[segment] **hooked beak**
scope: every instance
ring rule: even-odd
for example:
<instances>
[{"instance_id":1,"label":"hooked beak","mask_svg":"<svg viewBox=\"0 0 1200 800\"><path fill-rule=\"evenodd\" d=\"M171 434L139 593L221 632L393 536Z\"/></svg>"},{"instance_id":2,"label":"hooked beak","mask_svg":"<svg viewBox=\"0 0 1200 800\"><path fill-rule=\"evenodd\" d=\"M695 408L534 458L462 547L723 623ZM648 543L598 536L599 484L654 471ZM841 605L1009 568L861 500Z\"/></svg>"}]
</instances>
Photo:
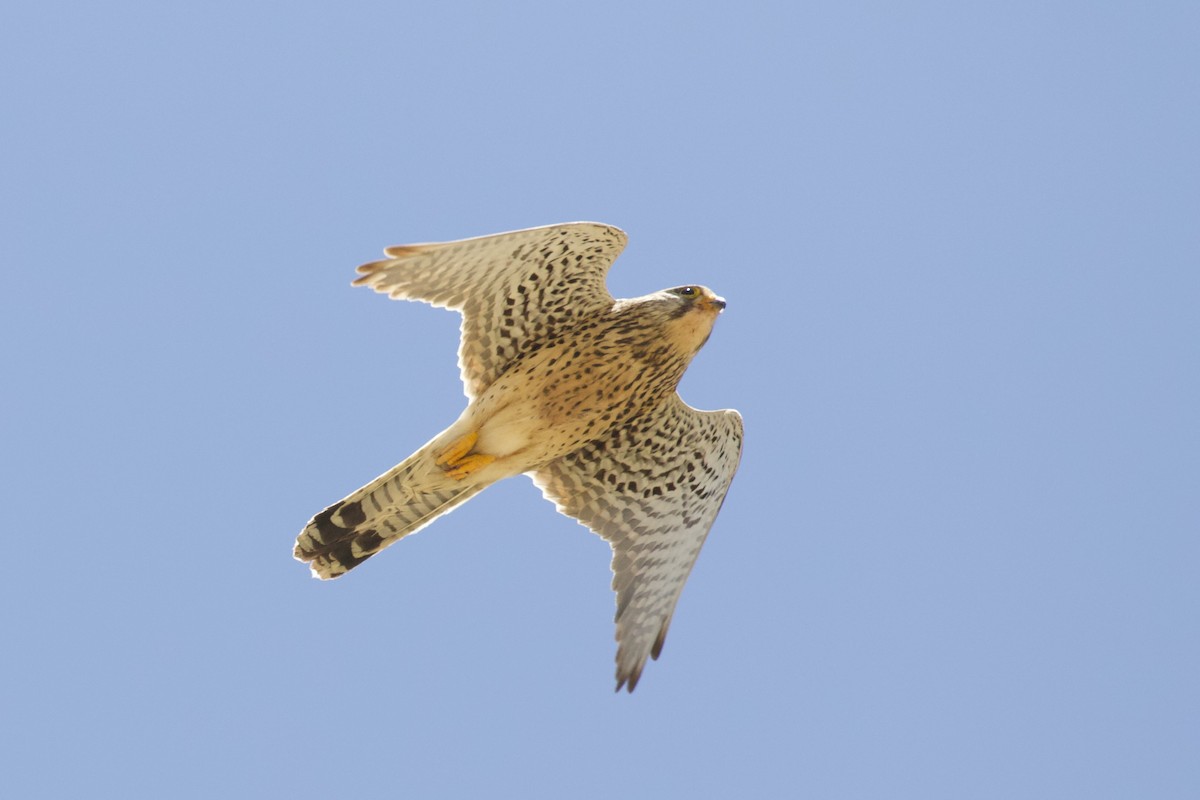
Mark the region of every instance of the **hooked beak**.
<instances>
[{"instance_id":1,"label":"hooked beak","mask_svg":"<svg viewBox=\"0 0 1200 800\"><path fill-rule=\"evenodd\" d=\"M700 304L703 310L707 310L714 308L719 312L725 309L726 305L726 301L722 298L715 295L707 296L700 299Z\"/></svg>"}]
</instances>

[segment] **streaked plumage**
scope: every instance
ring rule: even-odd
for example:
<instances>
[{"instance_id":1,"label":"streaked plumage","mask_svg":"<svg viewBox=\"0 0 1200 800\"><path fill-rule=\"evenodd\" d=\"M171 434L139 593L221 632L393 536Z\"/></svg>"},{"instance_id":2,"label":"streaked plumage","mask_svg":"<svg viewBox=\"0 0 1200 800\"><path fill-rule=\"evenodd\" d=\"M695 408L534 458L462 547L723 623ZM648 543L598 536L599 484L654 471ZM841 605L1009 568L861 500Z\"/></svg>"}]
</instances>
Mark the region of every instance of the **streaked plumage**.
<instances>
[{"instance_id":1,"label":"streaked plumage","mask_svg":"<svg viewBox=\"0 0 1200 800\"><path fill-rule=\"evenodd\" d=\"M740 458L743 422L736 411L697 411L682 401L675 390L689 362L706 340L725 302L701 286L680 287L629 300L614 300L605 288L605 274L627 242L622 230L595 223L567 223L458 241L387 248L388 259L363 265L356 283L397 298L419 300L463 312L459 362L469 405L456 422L392 470L315 516L300 534L294 552L320 578L336 578L380 550L429 523L497 480L526 472L557 507L606 539L613 548L613 587L617 594L617 687L635 688L647 658L659 655L679 594L728 490Z\"/></svg>"}]
</instances>

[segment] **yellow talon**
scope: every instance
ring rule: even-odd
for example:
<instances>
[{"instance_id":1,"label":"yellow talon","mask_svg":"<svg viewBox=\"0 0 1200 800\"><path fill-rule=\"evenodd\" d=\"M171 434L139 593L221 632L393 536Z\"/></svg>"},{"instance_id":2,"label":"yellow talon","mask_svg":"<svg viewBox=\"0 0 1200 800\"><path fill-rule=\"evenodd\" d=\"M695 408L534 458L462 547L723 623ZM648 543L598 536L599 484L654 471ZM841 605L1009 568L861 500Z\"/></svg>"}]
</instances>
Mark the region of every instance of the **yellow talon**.
<instances>
[{"instance_id":1,"label":"yellow talon","mask_svg":"<svg viewBox=\"0 0 1200 800\"><path fill-rule=\"evenodd\" d=\"M454 464L446 466L445 474L456 480L460 480L496 461L496 456L485 454L473 454L458 459Z\"/></svg>"},{"instance_id":2,"label":"yellow talon","mask_svg":"<svg viewBox=\"0 0 1200 800\"><path fill-rule=\"evenodd\" d=\"M470 452L477 442L478 438L478 432L471 432L459 438L437 458L436 464L442 467L447 475L456 480L461 480L476 471L490 464L496 460L495 456Z\"/></svg>"},{"instance_id":3,"label":"yellow talon","mask_svg":"<svg viewBox=\"0 0 1200 800\"><path fill-rule=\"evenodd\" d=\"M440 466L455 467L462 461L476 444L478 437L478 432L470 432L457 440L437 458L436 464Z\"/></svg>"}]
</instances>

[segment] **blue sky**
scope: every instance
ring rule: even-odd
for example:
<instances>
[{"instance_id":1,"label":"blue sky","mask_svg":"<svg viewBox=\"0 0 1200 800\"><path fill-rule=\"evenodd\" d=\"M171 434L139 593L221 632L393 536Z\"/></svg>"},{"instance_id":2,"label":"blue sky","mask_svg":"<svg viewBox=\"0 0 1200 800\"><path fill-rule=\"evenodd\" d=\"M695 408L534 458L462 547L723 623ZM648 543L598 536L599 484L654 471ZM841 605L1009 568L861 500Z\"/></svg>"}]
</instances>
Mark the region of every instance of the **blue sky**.
<instances>
[{"instance_id":1,"label":"blue sky","mask_svg":"<svg viewBox=\"0 0 1200 800\"><path fill-rule=\"evenodd\" d=\"M6 783L21 797L450 797L1191 798L1200 795L1200 323L1200 13L1193 3L495 3L16 3L0 28L4 124L0 187L3 220L4 505L9 511L3 737ZM524 477L500 485L336 583L315 582L289 552L309 516L399 461L461 412L455 315L350 288L354 268L391 244L458 238L581 218L620 225L631 237L608 282L617 297L703 282L730 302L680 390L693 406L741 410L748 434L741 470L685 591L665 649L632 696L615 695L607 546L548 505Z\"/></svg>"}]
</instances>

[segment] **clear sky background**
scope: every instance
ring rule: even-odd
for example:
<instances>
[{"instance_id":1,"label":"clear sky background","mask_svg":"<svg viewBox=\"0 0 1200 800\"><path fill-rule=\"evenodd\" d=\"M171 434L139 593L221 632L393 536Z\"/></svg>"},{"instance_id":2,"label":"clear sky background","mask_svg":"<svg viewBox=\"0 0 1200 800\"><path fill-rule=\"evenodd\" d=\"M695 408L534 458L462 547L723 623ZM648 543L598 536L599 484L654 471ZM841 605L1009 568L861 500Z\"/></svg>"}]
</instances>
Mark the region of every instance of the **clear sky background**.
<instances>
[{"instance_id":1,"label":"clear sky background","mask_svg":"<svg viewBox=\"0 0 1200 800\"><path fill-rule=\"evenodd\" d=\"M242 3L15 3L0 24L2 262L4 635L0 758L11 797L431 797L1196 798L1200 793L1200 12L1195 3ZM580 218L624 227L631 243L609 276L617 297L693 282L712 286L730 305L680 388L691 405L741 410L747 435L742 467L683 595L665 650L632 695L613 695L614 648L607 545L552 509L524 477L503 483L339 581L321 584L290 556L293 539L310 516L404 458L461 412L456 315L350 288L354 268L391 244L451 239Z\"/></svg>"}]
</instances>

